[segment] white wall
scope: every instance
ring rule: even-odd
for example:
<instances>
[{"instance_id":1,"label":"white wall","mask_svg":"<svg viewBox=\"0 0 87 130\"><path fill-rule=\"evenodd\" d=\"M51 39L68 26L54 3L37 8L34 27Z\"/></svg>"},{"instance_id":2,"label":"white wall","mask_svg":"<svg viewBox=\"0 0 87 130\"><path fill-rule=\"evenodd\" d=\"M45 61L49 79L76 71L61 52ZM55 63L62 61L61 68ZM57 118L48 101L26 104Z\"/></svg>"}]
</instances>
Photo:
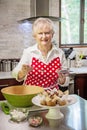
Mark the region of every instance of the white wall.
<instances>
[{"instance_id":1,"label":"white wall","mask_svg":"<svg viewBox=\"0 0 87 130\"><path fill-rule=\"evenodd\" d=\"M16 58L20 57L23 49L24 49L24 45L25 39L26 38L24 34L21 30L19 25L17 21L27 17L30 17L30 0L17 0L19 1L11 0L0 0L0 59L7 58Z\"/></svg>"},{"instance_id":2,"label":"white wall","mask_svg":"<svg viewBox=\"0 0 87 130\"><path fill-rule=\"evenodd\" d=\"M34 39L32 37L31 29L31 25L25 26L27 25L22 24L22 25L17 22L19 20L26 18L28 18L33 15L35 10L34 5L33 5L35 0L0 0L0 59L16 58L20 58L24 48L29 46L30 45L34 44ZM50 14L48 15L57 16L58 16L58 0L50 0ZM55 31L56 33L54 37L57 42L58 42L58 22L57 25L55 27Z\"/></svg>"}]
</instances>

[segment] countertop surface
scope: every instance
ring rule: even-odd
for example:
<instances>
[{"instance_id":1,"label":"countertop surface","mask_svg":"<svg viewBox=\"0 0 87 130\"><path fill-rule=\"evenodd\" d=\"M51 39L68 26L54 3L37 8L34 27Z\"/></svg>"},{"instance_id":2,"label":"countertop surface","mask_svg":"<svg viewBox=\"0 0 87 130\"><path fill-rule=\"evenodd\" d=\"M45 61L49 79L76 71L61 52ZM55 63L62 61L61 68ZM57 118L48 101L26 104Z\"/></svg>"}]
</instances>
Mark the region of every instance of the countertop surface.
<instances>
[{"instance_id":1,"label":"countertop surface","mask_svg":"<svg viewBox=\"0 0 87 130\"><path fill-rule=\"evenodd\" d=\"M38 111L42 109L40 107L38 110L37 112L36 109L31 109L34 107L32 107L28 109L32 111L28 114L31 116L31 115L40 114L40 117L41 115L43 119L43 123L38 127L32 127L30 126L28 121L23 122L19 123L11 122L10 119L10 115L5 115L2 111L0 107L0 130L87 130L87 101L80 97L76 95L72 95L77 99L77 102L76 103L66 107L60 108L60 110L64 116L62 119L48 119L46 118L46 114L48 110Z\"/></svg>"},{"instance_id":2,"label":"countertop surface","mask_svg":"<svg viewBox=\"0 0 87 130\"><path fill-rule=\"evenodd\" d=\"M14 78L12 76L12 72L0 72L0 79L7 79Z\"/></svg>"},{"instance_id":3,"label":"countertop surface","mask_svg":"<svg viewBox=\"0 0 87 130\"><path fill-rule=\"evenodd\" d=\"M69 71L70 75L77 74L87 74L87 67L82 67L78 68L72 67L74 68L70 68ZM0 79L5 79L14 78L12 76L12 72L0 72Z\"/></svg>"},{"instance_id":4,"label":"countertop surface","mask_svg":"<svg viewBox=\"0 0 87 130\"><path fill-rule=\"evenodd\" d=\"M73 67L74 68L70 68L70 73L73 74L73 73L78 74L87 74L87 67L81 67L77 68Z\"/></svg>"}]
</instances>

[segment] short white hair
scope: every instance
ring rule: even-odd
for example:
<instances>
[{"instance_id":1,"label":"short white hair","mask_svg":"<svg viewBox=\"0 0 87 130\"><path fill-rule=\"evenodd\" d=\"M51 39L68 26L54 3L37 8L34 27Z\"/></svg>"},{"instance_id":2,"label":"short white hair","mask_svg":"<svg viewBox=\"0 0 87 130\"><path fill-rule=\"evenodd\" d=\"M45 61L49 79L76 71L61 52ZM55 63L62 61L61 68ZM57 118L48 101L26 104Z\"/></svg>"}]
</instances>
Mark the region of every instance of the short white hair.
<instances>
[{"instance_id":1,"label":"short white hair","mask_svg":"<svg viewBox=\"0 0 87 130\"><path fill-rule=\"evenodd\" d=\"M35 34L35 33L38 28L39 25L40 27L40 23L41 24L49 26L52 33L53 35L54 33L54 25L52 21L48 18L39 17L41 18L37 18L34 22L32 27L33 31L32 29L33 33L34 36Z\"/></svg>"}]
</instances>

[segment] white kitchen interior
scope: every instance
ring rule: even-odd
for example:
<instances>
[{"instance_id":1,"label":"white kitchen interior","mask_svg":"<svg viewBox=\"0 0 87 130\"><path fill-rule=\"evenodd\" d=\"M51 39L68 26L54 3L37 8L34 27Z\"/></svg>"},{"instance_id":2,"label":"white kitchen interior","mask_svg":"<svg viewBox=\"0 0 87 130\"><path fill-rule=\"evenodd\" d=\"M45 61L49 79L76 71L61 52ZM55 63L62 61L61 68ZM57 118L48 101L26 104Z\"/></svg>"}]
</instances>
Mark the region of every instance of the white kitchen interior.
<instances>
[{"instance_id":1,"label":"white kitchen interior","mask_svg":"<svg viewBox=\"0 0 87 130\"><path fill-rule=\"evenodd\" d=\"M11 0L0 0L0 59L18 59L20 58L24 48L25 48L34 44L34 40L32 36L32 26L31 24L29 25L22 23L22 24L17 21L19 21L28 18L33 17L37 15L42 15L40 14L38 14L39 10L37 6L35 11L36 0L21 0L17 1ZM59 16L58 12L59 8L59 4L58 0L55 0L55 2L52 0L50 0L49 3L49 9L50 10L46 9L46 13L50 13L47 15L57 17ZM87 53L87 48L74 48L76 54L81 53L86 55ZM55 29L55 41L57 41L58 41L58 26L57 28L58 22L56 22ZM75 61L71 61L71 67L75 67ZM87 64L84 60L83 65L83 66L87 65ZM42 13L43 16L44 14L43 10L41 13ZM57 43L59 47L59 43L57 42ZM39 8L43 8L41 7L39 6ZM14 64L16 64L15 62Z\"/></svg>"},{"instance_id":2,"label":"white kitchen interior","mask_svg":"<svg viewBox=\"0 0 87 130\"><path fill-rule=\"evenodd\" d=\"M22 53L23 49L34 44L34 39L32 37L31 26L33 25L26 25L22 24L21 26L18 22L19 21L36 15L35 6L35 0L24 0L26 1L21 0L17 1L11 0L0 0L0 59L10 59L10 58L14 59L16 58L20 58L20 57ZM54 16L58 17L59 16L58 12L59 4L58 0L55 0L55 2L52 0L50 0L49 3L49 14L50 16ZM78 48L74 49L76 52L80 52L84 54L87 54L87 49L85 48ZM58 33L58 29L56 25L55 29L56 33ZM55 35L56 42L58 39L58 35ZM70 66L73 66L73 62L72 65ZM42 11L41 13L43 13ZM21 49L20 47L21 45Z\"/></svg>"},{"instance_id":3,"label":"white kitchen interior","mask_svg":"<svg viewBox=\"0 0 87 130\"><path fill-rule=\"evenodd\" d=\"M83 10L82 6L87 5L87 0L4 0L0 0L0 130L57 130L87 130L87 46L82 46L78 47L70 46L66 47L60 46L60 42L62 38L62 36L58 34L63 31L60 27L62 20L59 16L60 16L60 2L69 2L71 7L71 3L76 2L81 4L79 9ZM67 69L69 73L70 80L68 88L69 88L69 94L65 94L64 91L62 96L59 95L56 90L52 91L50 87L43 92L34 96L33 100L30 98L33 92L36 92L35 85L32 92L28 90L28 86L24 86L22 81L18 82L12 75L12 71L18 63L22 55L24 49L35 44L34 38L32 36L32 24L34 20L35 20L37 16L46 16L50 18L54 22L55 34L53 39L53 43L58 47L62 48L65 54L67 61ZM51 94L50 97L57 96L58 99L55 106L47 106L47 104L41 104L40 99L44 99L45 95L44 94L48 89L48 94ZM27 106L20 107L20 104L24 104L28 104ZM5 88L8 94L4 96ZM87 28L85 28L86 32L85 39L86 42ZM59 100L63 103L62 105L58 104ZM65 39L67 39L66 34L66 28L65 32ZM9 92L8 88L13 89L8 93ZM74 12L75 13L80 14L74 11L73 16L75 16ZM30 107L29 104L31 102L33 103ZM19 106L12 105L12 103L13 103ZM80 22L84 22L83 18ZM87 12L87 6L86 8L86 14ZM70 32L73 32L71 28ZM75 39L77 36L75 33ZM76 8L77 10L77 6L75 3ZM84 14L82 12L82 17ZM79 36L81 36L82 31ZM20 89L20 87L25 89ZM53 99L51 97L51 102ZM71 15L71 12L68 13ZM16 93L14 94L10 92ZM39 88L43 89L42 87ZM76 29L76 23L75 26ZM27 101L28 98L28 102Z\"/></svg>"},{"instance_id":4,"label":"white kitchen interior","mask_svg":"<svg viewBox=\"0 0 87 130\"><path fill-rule=\"evenodd\" d=\"M45 11L40 11L41 8L44 8L44 6L39 6L39 9L38 6L38 2L40 3L43 1L37 0L17 0L19 1L11 0L0 0L0 70L1 78L3 78L5 75L7 79L8 74L5 73L5 74L3 77L2 73L5 72L11 73L11 71L17 64L22 54L23 50L29 46L31 46L34 44L34 40L32 36L32 23L24 23L20 22L21 20L32 17L37 16L42 14L43 16L46 12L49 16L52 16L59 17L59 1L57 0L50 0L48 1L44 0L42 4L46 6ZM71 76L70 85L71 85L70 89L70 93L74 93L74 74L82 74L87 73L87 60L81 60L79 61L78 57L80 54L80 53L84 55L84 54L87 55L87 48L73 48L73 51L67 60L68 68L69 66ZM53 23L55 23L55 35L53 40L55 41L60 41L57 39L59 39L58 35L59 29L57 25L59 24L59 20ZM72 58L76 56L76 60ZM58 47L59 45L59 43L57 42ZM13 77L8 76L11 78Z\"/></svg>"}]
</instances>

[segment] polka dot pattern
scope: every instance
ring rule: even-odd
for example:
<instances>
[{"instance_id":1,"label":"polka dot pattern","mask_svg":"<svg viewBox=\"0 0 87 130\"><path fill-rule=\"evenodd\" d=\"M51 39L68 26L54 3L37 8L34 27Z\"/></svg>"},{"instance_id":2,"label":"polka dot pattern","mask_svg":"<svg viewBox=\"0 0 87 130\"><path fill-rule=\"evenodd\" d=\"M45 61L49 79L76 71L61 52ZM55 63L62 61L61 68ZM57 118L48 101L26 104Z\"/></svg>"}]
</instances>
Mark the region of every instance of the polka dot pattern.
<instances>
[{"instance_id":1,"label":"polka dot pattern","mask_svg":"<svg viewBox=\"0 0 87 130\"><path fill-rule=\"evenodd\" d=\"M33 57L32 61L32 65L30 65L34 68L33 69L32 71L28 73L25 83L27 85L31 84L32 85L36 85L37 87L37 85L45 88L50 86L51 85L55 84L57 82L58 76L57 72L56 72L58 68L61 68L60 58L58 57L57 57L52 60L51 61L50 63L46 64L41 61L40 60Z\"/></svg>"}]
</instances>

